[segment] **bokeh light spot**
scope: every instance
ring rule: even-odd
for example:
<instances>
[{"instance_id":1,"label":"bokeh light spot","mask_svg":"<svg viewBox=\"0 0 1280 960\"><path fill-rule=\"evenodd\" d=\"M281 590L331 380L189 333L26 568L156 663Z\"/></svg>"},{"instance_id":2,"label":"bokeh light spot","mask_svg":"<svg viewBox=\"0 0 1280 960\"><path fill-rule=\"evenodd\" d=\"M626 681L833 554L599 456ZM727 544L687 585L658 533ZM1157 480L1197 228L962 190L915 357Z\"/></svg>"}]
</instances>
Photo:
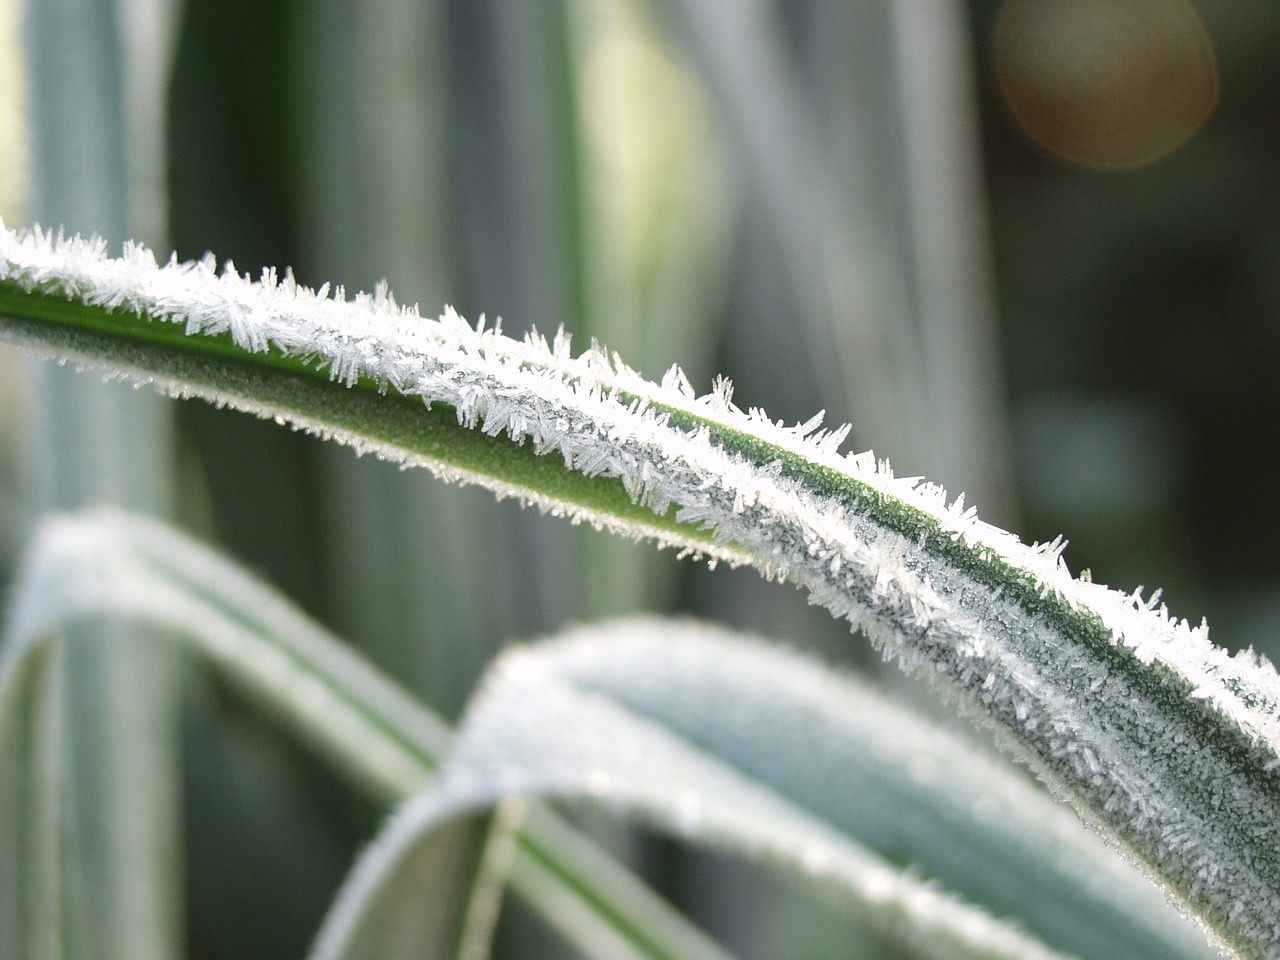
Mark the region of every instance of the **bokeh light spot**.
<instances>
[{"instance_id":1,"label":"bokeh light spot","mask_svg":"<svg viewBox=\"0 0 1280 960\"><path fill-rule=\"evenodd\" d=\"M1127 169L1145 165L1180 147L1201 127L1218 102L1218 74L1212 43L1201 19L1188 0L1007 0L1000 13L995 36L995 63L1001 90L1015 118L1034 141L1058 157L1091 167Z\"/></svg>"}]
</instances>

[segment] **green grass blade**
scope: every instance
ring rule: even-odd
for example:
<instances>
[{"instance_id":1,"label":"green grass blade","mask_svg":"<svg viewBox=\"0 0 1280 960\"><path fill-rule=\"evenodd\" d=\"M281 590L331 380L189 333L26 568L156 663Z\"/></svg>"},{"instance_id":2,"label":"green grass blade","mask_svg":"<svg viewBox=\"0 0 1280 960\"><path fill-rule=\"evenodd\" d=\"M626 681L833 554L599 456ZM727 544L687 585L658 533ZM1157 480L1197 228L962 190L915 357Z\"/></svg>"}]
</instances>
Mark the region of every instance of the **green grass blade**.
<instances>
[{"instance_id":1,"label":"green grass blade","mask_svg":"<svg viewBox=\"0 0 1280 960\"><path fill-rule=\"evenodd\" d=\"M346 0L299 13L301 37L296 85L302 96L303 228L299 241L308 270L371 287L385 277L403 297L437 303L458 295L448 207L456 192L449 164L450 60L463 54L445 43L447 12L440 2L403 3L399 0ZM530 538L529 518L495 505L490 497L439 484L421 471L405 471L329 448L319 451L321 534L326 540L328 614L336 629L446 716L455 716L500 639L520 633L520 614L532 604L534 585L522 585L496 600L470 571L516 565Z\"/></svg>"},{"instance_id":2,"label":"green grass blade","mask_svg":"<svg viewBox=\"0 0 1280 960\"><path fill-rule=\"evenodd\" d=\"M48 649L25 659L15 670L5 672L5 683L30 691L25 697L0 700L0 928L6 932L0 939L0 956L7 960L25 960L29 957L47 957L52 952L39 944L39 937L59 927L48 919L47 911L57 905L59 898L47 896L47 880L39 871L53 869L57 858L36 855L35 845L50 832L40 820L42 810L47 817L50 808L40 800L44 788L46 751L40 750L39 733L47 727L49 686L41 681L47 671Z\"/></svg>"},{"instance_id":3,"label":"green grass blade","mask_svg":"<svg viewBox=\"0 0 1280 960\"><path fill-rule=\"evenodd\" d=\"M41 656L43 640L56 632L92 620L127 618L181 640L244 689L255 702L299 731L370 790L389 801L421 788L449 739L448 728L272 590L204 548L160 524L104 510L84 517L48 520L27 555L17 581L7 631L1 698L6 725L16 722L29 695L27 659Z\"/></svg>"},{"instance_id":4,"label":"green grass blade","mask_svg":"<svg viewBox=\"0 0 1280 960\"><path fill-rule=\"evenodd\" d=\"M894 2L889 5L890 28L878 34L892 36L892 68L898 115L888 121L901 126L892 165L900 178L895 193L907 257L921 361L929 388L933 441L942 451L938 457L956 479L946 481L978 498L992 518L1008 524L1015 511L1012 465L1000 407L1002 385L997 353L993 275L983 192L976 95L975 48L969 34L966 5L956 0L928 3ZM830 1L826 6L833 14L821 27L832 37L876 37L874 30L841 29L856 9ZM832 110L839 113L848 100L849 85L836 85L828 91ZM860 148L853 130L844 143L846 154Z\"/></svg>"},{"instance_id":5,"label":"green grass blade","mask_svg":"<svg viewBox=\"0 0 1280 960\"><path fill-rule=\"evenodd\" d=\"M712 125L710 103L695 74L663 38L654 10L634 0L565 3L574 75L573 105L578 117L581 242L584 311L580 322L569 326L575 333L610 345L648 375L659 374L678 359L691 377L706 381L714 372L712 360L725 331L717 319L725 293L731 236L727 166ZM641 610L666 610L677 591L678 567L659 553L616 538L590 537L583 540L582 580L583 614L589 619Z\"/></svg>"},{"instance_id":6,"label":"green grass blade","mask_svg":"<svg viewBox=\"0 0 1280 960\"><path fill-rule=\"evenodd\" d=\"M589 839L535 804L528 812L528 822L510 868L510 887L542 914L545 920L565 939L586 956L626 960L732 960L730 954L690 923L671 923L672 908L634 875L603 856Z\"/></svg>"},{"instance_id":7,"label":"green grass blade","mask_svg":"<svg viewBox=\"0 0 1280 960\"><path fill-rule=\"evenodd\" d=\"M809 590L812 601L853 622L887 655L933 680L959 700L963 711L994 725L1003 740L1084 817L1131 852L1189 910L1242 955L1266 957L1280 942L1270 905L1280 899L1280 862L1272 855L1276 824L1280 821L1280 683L1273 668L1249 653L1233 658L1210 643L1205 630L1171 618L1153 602L1072 577L1060 561L1061 542L1029 547L917 479L898 479L869 453L851 457L836 452L844 433L814 434L819 419L791 428L732 407L726 385L699 399L677 375L649 384L599 349L573 359L565 342L517 342L469 326L448 314L438 325L375 300L353 305L317 298L288 284L256 286L234 276L214 280L207 265L158 271L137 253L109 262L80 243L52 244L0 234L0 311L11 336L66 350L141 379L169 379L176 355L189 370L214 365L195 385L172 388L205 394L357 443L371 443L370 433L412 432L415 423L440 427L442 438L456 438L459 450L490 443L488 461L459 465L501 493L517 492L553 509L601 522L609 505L594 495L605 488L629 502L611 523L637 536L653 536L751 563ZM354 398L381 397L363 432L298 413L286 400L298 384L329 397L323 377L302 361L318 361ZM453 439L441 439L429 456L381 446L380 451L449 472ZM235 364L252 376L230 381L217 364ZM399 402L394 428L379 421Z\"/></svg>"},{"instance_id":8,"label":"green grass blade","mask_svg":"<svg viewBox=\"0 0 1280 960\"><path fill-rule=\"evenodd\" d=\"M470 812L447 811L423 830L409 855L386 865L380 857L385 843L381 837L363 855L327 917L308 960L484 960L487 956L517 821Z\"/></svg>"},{"instance_id":9,"label":"green grass blade","mask_svg":"<svg viewBox=\"0 0 1280 960\"><path fill-rule=\"evenodd\" d=\"M697 0L665 0L666 8L717 101L734 153L742 158L749 186L778 242L777 250L795 305L788 304L786 318L803 340L814 391L831 410L852 411L857 442L882 448L892 444L893 455L915 464L934 464L936 447L929 442L932 428L923 407L928 388L909 334L911 319L903 267L886 237L874 198L885 188L873 175L870 156L833 158L825 128L803 86L804 79L778 25L783 12L767 4ZM850 183L857 183L863 195L851 197Z\"/></svg>"}]
</instances>

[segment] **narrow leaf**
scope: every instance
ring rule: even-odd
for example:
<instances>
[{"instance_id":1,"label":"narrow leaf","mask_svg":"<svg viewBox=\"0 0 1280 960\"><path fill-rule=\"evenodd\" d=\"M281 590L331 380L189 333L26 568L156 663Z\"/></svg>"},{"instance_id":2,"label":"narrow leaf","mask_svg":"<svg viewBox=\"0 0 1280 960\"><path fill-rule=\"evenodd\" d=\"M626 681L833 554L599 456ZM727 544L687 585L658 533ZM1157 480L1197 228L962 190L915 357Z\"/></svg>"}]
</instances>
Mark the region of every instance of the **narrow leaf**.
<instances>
[{"instance_id":1,"label":"narrow leaf","mask_svg":"<svg viewBox=\"0 0 1280 960\"><path fill-rule=\"evenodd\" d=\"M421 787L449 737L447 728L335 639L325 633L270 589L206 549L158 523L107 511L48 520L26 556L14 589L0 665L0 725L17 725L30 696L32 665L43 655L43 640L60 630L91 618L128 618L148 624L185 643L240 686L264 708L294 726L374 792L391 800Z\"/></svg>"},{"instance_id":2,"label":"narrow leaf","mask_svg":"<svg viewBox=\"0 0 1280 960\"><path fill-rule=\"evenodd\" d=\"M52 771L34 804L50 812L32 871L44 871L39 861L60 861L38 896L52 907L44 914L58 929L36 934L45 960L169 960L182 950L180 796L176 725L177 693L167 659L148 655L141 637L110 637L111 656L103 656L103 644L70 639L51 656L48 686L61 698L42 733L43 766ZM121 238L140 235L162 243L165 223L164 142L168 47L164 41L167 0L46 0L23 6L25 80L31 152L28 216ZM170 490L169 405L118 386L102 385L44 365L34 371L35 395L31 488L38 509L67 509L102 501L156 514L168 510ZM0 945L0 956L25 949L20 940Z\"/></svg>"},{"instance_id":3,"label":"narrow leaf","mask_svg":"<svg viewBox=\"0 0 1280 960\"><path fill-rule=\"evenodd\" d=\"M415 844L410 855L385 865L380 858L382 844L375 844L361 859L326 918L309 960L485 960L519 817L490 817L470 811L445 811L432 823L428 834Z\"/></svg>"},{"instance_id":4,"label":"narrow leaf","mask_svg":"<svg viewBox=\"0 0 1280 960\"><path fill-rule=\"evenodd\" d=\"M812 600L860 627L881 650L955 695L965 713L995 725L1012 750L1091 823L1125 848L1228 946L1260 958L1280 947L1272 904L1280 900L1280 861L1273 855L1280 822L1280 682L1271 666L1249 652L1233 657L1209 643L1206 629L1172 619L1157 603L1072 577L1060 560L1062 543L1030 546L985 523L935 485L897 478L869 453L845 458L835 451L845 433L815 434L816 420L792 429L731 407L726 386L698 399L675 377L650 385L599 348L573 359L566 340L517 342L468 326L451 313L434 325L382 298L350 304L318 297L269 275L262 286L233 275L215 279L211 263L157 268L137 249L114 261L86 243L0 233L0 307L9 335L184 392L198 393L364 445L393 440L379 452L527 497L553 510L740 561L809 589ZM356 386L345 403L332 400L337 383Z\"/></svg>"},{"instance_id":5,"label":"narrow leaf","mask_svg":"<svg viewBox=\"0 0 1280 960\"><path fill-rule=\"evenodd\" d=\"M528 810L528 822L510 870L510 887L543 915L544 919L583 955L621 960L732 960L732 956L690 922L671 922L680 916L670 905L616 862L601 856L591 841L537 804Z\"/></svg>"}]
</instances>

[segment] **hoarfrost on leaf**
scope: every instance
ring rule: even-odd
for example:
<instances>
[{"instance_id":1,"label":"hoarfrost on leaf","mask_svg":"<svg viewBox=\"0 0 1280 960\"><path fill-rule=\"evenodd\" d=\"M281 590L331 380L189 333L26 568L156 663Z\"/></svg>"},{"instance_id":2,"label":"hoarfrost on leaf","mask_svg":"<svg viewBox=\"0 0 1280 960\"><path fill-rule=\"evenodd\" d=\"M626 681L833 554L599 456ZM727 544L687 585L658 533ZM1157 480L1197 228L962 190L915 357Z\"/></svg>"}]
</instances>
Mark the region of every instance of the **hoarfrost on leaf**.
<instances>
[{"instance_id":1,"label":"hoarfrost on leaf","mask_svg":"<svg viewBox=\"0 0 1280 960\"><path fill-rule=\"evenodd\" d=\"M414 307L396 313L389 290L349 302L338 289L310 291L270 270L255 284L229 263L217 274L211 260L159 266L145 248L131 247L121 259L108 259L103 241L0 229L0 280L7 288L136 312L139 323L173 325L195 338L226 333L241 350L305 360L340 382L394 390L425 403L453 406L459 424L505 435L596 476L616 478L634 500L708 530L711 542L643 527L645 534L736 562L748 557L768 576L783 576L862 629L881 650L952 691L965 709L1006 728L1017 752L1087 816L1100 817L1143 862L1159 866L1178 895L1241 942L1275 946L1267 904L1280 900L1280 862L1247 853L1274 835L1280 804L1271 770L1280 751L1280 683L1269 663L1227 656L1212 646L1205 631L1172 618L1163 607L1071 575L1062 558L1065 540L1030 546L980 520L974 510L917 477L898 478L870 452L843 456L815 418L789 428L754 409L743 415L722 378L698 398L678 370L650 385L598 343L573 358L567 334L514 341L479 323L473 328L447 308L440 320L425 320ZM421 462L581 519L641 529L498 474L484 476L256 401L237 386L167 381L135 360L117 368L137 382L155 381L172 392L202 396L366 445L388 458ZM98 355L77 341L74 322L56 346L60 356L91 364ZM32 343L38 336L13 318L0 320L6 335ZM1244 777L1249 789L1213 793L1212 785ZM1196 878L1212 865L1222 880L1210 888ZM1076 695L1103 681L1109 685L1107 698ZM1192 814L1212 806L1212 820ZM1188 829L1200 840L1187 848Z\"/></svg>"}]
</instances>

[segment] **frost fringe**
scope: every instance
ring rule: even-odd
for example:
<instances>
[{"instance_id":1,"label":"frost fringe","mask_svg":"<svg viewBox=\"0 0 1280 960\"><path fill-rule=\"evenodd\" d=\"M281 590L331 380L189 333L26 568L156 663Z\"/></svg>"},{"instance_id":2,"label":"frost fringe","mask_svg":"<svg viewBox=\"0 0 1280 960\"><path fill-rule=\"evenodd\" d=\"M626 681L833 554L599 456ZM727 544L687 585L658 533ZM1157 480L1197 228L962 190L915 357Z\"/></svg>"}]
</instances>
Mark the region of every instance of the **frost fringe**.
<instances>
[{"instance_id":1,"label":"frost fringe","mask_svg":"<svg viewBox=\"0 0 1280 960\"><path fill-rule=\"evenodd\" d=\"M676 367L652 385L598 345L574 358L567 335L514 341L480 322L474 329L449 308L437 322L397 304L385 289L347 301L343 289L311 291L269 269L257 283L212 259L160 267L147 249L130 243L119 260L107 258L104 242L0 227L0 286L57 295L184 326L187 335L226 335L248 352L276 351L307 360L348 386L362 380L456 409L459 424L562 455L566 466L587 475L617 476L636 502L709 528L725 557L744 550L765 574L805 586L815 602L864 630L883 653L944 682L970 710L1013 732L1012 747L1088 818L1112 829L1170 884L1175 896L1248 954L1280 957L1280 864L1272 853L1280 836L1280 680L1269 663L1248 651L1234 657L1209 643L1207 628L1171 618L1158 603L1071 576L1061 557L1064 541L1029 546L981 520L937 485L895 475L869 452L846 457L837 451L849 430L820 431L821 414L792 428L734 406L726 380L699 398ZM535 502L598 522L602 518L534 494ZM207 398L271 413L213 393Z\"/></svg>"}]
</instances>

